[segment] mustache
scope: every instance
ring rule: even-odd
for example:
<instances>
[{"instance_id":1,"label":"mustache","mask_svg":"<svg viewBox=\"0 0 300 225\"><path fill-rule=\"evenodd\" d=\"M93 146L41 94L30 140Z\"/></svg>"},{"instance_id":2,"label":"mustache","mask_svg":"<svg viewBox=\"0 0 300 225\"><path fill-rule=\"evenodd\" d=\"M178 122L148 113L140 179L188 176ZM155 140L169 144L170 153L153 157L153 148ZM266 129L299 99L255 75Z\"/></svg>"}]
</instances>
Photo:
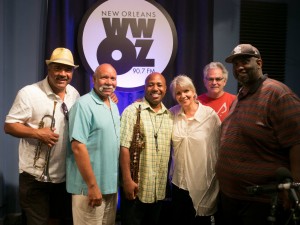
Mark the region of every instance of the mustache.
<instances>
[{"instance_id":1,"label":"mustache","mask_svg":"<svg viewBox=\"0 0 300 225\"><path fill-rule=\"evenodd\" d=\"M59 75L57 76L56 76L55 80L64 81L68 81L69 79L69 77L67 76L63 76Z\"/></svg>"},{"instance_id":2,"label":"mustache","mask_svg":"<svg viewBox=\"0 0 300 225\"><path fill-rule=\"evenodd\" d=\"M114 93L115 89L112 85L104 85L100 87L99 88L100 93L101 92L105 89L112 89Z\"/></svg>"}]
</instances>

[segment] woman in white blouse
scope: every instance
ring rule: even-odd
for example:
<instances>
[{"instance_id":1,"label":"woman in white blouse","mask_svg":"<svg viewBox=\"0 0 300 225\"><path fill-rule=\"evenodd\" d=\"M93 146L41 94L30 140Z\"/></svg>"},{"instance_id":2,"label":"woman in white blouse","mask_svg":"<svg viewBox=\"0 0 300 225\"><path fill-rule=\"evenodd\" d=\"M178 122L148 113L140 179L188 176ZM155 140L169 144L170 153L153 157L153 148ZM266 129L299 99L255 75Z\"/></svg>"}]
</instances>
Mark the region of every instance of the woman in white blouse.
<instances>
[{"instance_id":1,"label":"woman in white blouse","mask_svg":"<svg viewBox=\"0 0 300 225\"><path fill-rule=\"evenodd\" d=\"M217 199L219 188L215 173L215 165L218 153L220 128L221 123L219 118L213 109L198 102L195 87L191 79L185 75L179 75L171 82L170 89L173 97L179 104L169 109L174 115L174 124L172 136L173 151L172 160L172 168L170 173L172 181L172 214L173 224L197 225L211 225L211 216L215 214L217 210Z\"/></svg>"}]
</instances>

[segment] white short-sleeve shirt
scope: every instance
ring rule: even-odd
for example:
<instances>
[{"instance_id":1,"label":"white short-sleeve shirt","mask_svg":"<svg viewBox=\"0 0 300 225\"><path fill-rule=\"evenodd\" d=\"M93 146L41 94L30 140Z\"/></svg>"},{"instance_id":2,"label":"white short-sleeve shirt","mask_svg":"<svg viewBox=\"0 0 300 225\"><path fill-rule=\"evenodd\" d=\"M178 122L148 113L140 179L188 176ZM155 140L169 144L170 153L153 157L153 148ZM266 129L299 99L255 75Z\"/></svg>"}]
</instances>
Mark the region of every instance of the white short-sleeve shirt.
<instances>
[{"instance_id":1,"label":"white short-sleeve shirt","mask_svg":"<svg viewBox=\"0 0 300 225\"><path fill-rule=\"evenodd\" d=\"M45 115L53 116L54 105L54 101L57 102L54 115L55 123L55 133L59 134L59 140L51 150L49 169L49 175L54 183L65 182L65 163L66 149L68 138L68 125L61 106L63 102L70 108L79 96L78 91L70 85L67 85L66 90L66 94L64 100L62 101L58 95L54 94L48 83L47 76L44 80L24 87L18 92L13 104L6 118L5 123L21 123L34 128L39 128L39 125L42 119ZM31 138L21 138L19 145L19 173L26 172L34 176L39 177L42 173L43 169L38 169L33 166L34 158L38 140ZM44 127L50 127L51 121L50 117L47 116L43 119ZM41 157L45 156L45 151L48 147L42 144L41 148L42 150ZM36 165L43 164L42 160L38 160Z\"/></svg>"}]
</instances>

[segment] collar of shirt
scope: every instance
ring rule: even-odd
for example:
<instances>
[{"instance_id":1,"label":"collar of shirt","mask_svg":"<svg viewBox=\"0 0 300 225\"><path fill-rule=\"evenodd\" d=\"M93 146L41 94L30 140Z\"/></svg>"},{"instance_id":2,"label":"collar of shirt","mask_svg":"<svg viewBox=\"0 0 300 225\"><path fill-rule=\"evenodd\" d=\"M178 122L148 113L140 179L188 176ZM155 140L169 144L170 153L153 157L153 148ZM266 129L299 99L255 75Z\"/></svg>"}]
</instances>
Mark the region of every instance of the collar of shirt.
<instances>
[{"instance_id":1,"label":"collar of shirt","mask_svg":"<svg viewBox=\"0 0 300 225\"><path fill-rule=\"evenodd\" d=\"M206 118L212 114L210 113L214 113L213 109L211 107L202 105L200 102L198 105L198 108L193 117L193 119L199 122L201 122L205 120L205 118ZM178 113L177 114L181 116L185 116L184 112L181 106L179 105L178 105L173 108L178 108L174 110L176 111L174 112L178 111ZM206 111L205 112L205 113L202 112Z\"/></svg>"},{"instance_id":2,"label":"collar of shirt","mask_svg":"<svg viewBox=\"0 0 300 225\"><path fill-rule=\"evenodd\" d=\"M51 95L55 95L56 97L56 95L53 91L49 84L48 80L48 76L46 76L46 77L43 81L42 79L42 84L43 88L48 96ZM68 84L66 87L66 95L68 95L70 86Z\"/></svg>"},{"instance_id":3,"label":"collar of shirt","mask_svg":"<svg viewBox=\"0 0 300 225\"><path fill-rule=\"evenodd\" d=\"M141 108L142 110L147 109L148 109L154 112L154 111L147 100L144 98L142 100ZM161 108L157 113L158 114L168 113L168 110L162 102L161 103L162 107Z\"/></svg>"},{"instance_id":4,"label":"collar of shirt","mask_svg":"<svg viewBox=\"0 0 300 225\"><path fill-rule=\"evenodd\" d=\"M46 78L42 81L42 85L45 91L48 96L51 95L55 95L55 94L49 84L48 80L48 76L46 76Z\"/></svg>"},{"instance_id":5,"label":"collar of shirt","mask_svg":"<svg viewBox=\"0 0 300 225\"><path fill-rule=\"evenodd\" d=\"M103 105L104 103L104 102L98 95L95 91L93 87L90 92L90 94L92 97L92 99L97 103L95 104ZM111 104L113 103L110 98L109 96L110 105Z\"/></svg>"},{"instance_id":6,"label":"collar of shirt","mask_svg":"<svg viewBox=\"0 0 300 225\"><path fill-rule=\"evenodd\" d=\"M267 74L264 75L259 79L250 87L246 89L243 86L240 90L238 94L238 98L239 100L243 98L249 94L251 94L255 93L262 84L267 78Z\"/></svg>"}]
</instances>

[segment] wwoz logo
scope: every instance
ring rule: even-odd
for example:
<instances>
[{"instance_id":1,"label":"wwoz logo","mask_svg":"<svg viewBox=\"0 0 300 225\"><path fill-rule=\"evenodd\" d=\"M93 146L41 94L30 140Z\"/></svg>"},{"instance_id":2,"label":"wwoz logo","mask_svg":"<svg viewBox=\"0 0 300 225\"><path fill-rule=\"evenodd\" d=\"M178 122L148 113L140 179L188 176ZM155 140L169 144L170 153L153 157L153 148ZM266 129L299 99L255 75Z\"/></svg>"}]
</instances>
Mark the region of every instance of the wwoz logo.
<instances>
[{"instance_id":1,"label":"wwoz logo","mask_svg":"<svg viewBox=\"0 0 300 225\"><path fill-rule=\"evenodd\" d=\"M130 91L132 89L136 90L143 87L145 79L150 72L163 72L170 62L171 64L175 57L177 49L177 33L173 22L168 14L160 5L153 1L137 0L110 0L105 2L101 1L97 2L92 8L88 10L81 23L78 36L78 44L80 56L86 69L93 72L99 64L106 63L112 64L115 68L118 74L118 90Z\"/></svg>"},{"instance_id":2,"label":"wwoz logo","mask_svg":"<svg viewBox=\"0 0 300 225\"><path fill-rule=\"evenodd\" d=\"M97 58L99 62L108 62L114 64L120 74L127 73L131 68L136 67L154 67L154 59L147 59L147 56L152 45L153 41L152 37L155 21L154 19L150 19L147 21L146 19L124 18L112 18L114 19L107 18L103 18L103 22L105 31L107 36L100 44L98 48L97 54ZM134 43L125 36L130 28L133 38L136 39ZM122 55L122 59L113 56L113 53L116 51ZM137 48L141 48L138 54L137 52Z\"/></svg>"}]
</instances>

